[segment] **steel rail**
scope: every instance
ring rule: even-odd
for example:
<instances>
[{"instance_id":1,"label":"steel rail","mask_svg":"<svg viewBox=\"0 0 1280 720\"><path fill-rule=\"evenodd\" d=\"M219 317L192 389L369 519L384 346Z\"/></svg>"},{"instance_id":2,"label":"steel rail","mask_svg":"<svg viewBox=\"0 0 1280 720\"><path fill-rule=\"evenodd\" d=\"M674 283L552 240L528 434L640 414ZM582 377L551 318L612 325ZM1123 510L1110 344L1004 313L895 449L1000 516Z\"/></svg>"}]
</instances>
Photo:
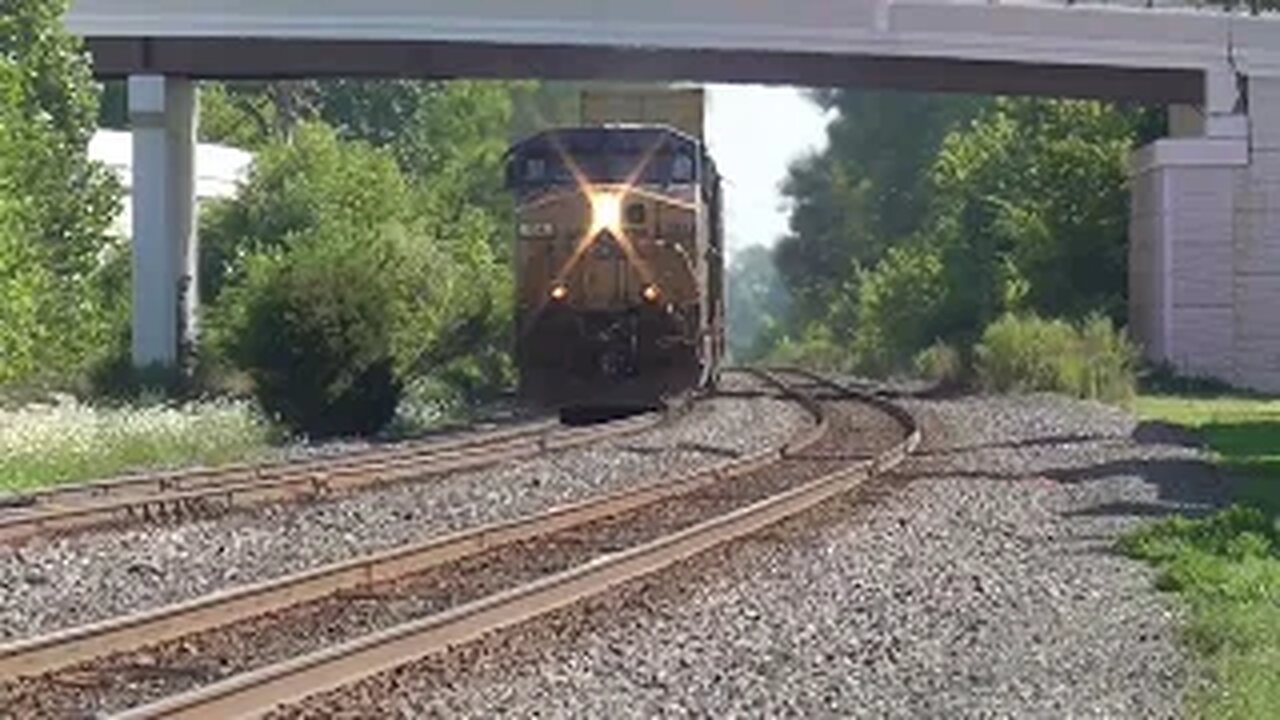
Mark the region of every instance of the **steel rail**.
<instances>
[{"instance_id":1,"label":"steel rail","mask_svg":"<svg viewBox=\"0 0 1280 720\"><path fill-rule=\"evenodd\" d=\"M256 463L244 462L124 475L96 481L51 487L27 493L0 495L0 508L18 510L46 504L95 500L110 496L132 493L157 493L197 489L215 484L231 484L240 479L269 477L306 468L342 462L357 462L368 457L393 456L447 451L544 432L559 427L554 419L521 423L517 426L454 437L428 438L379 447L370 447L338 455L276 460Z\"/></svg>"},{"instance_id":2,"label":"steel rail","mask_svg":"<svg viewBox=\"0 0 1280 720\"><path fill-rule=\"evenodd\" d=\"M904 427L910 427L918 436L921 431L914 415L900 405L892 401L893 396L873 389L870 383L862 382L835 380L816 372L801 367L787 367L778 369L783 372L799 375L816 384L822 385L846 397L854 398L876 407L892 417ZM917 446L920 438L916 437ZM915 449L914 444L911 450Z\"/></svg>"},{"instance_id":3,"label":"steel rail","mask_svg":"<svg viewBox=\"0 0 1280 720\"><path fill-rule=\"evenodd\" d=\"M578 566L430 616L177 695L119 714L119 720L163 718L257 717L285 704L395 668L578 602L784 520L854 488L868 478L901 462L921 441L919 426L908 412L900 408L889 415L903 427L904 439L871 460L860 462L723 515L630 549L602 556ZM848 390L846 394L882 408L892 404Z\"/></svg>"},{"instance_id":4,"label":"steel rail","mask_svg":"<svg viewBox=\"0 0 1280 720\"><path fill-rule=\"evenodd\" d=\"M549 511L453 533L366 556L220 592L139 613L0 645L0 682L59 670L88 660L140 648L316 600L338 593L414 574L504 546L596 522L754 472L780 460L786 452L798 452L822 438L811 429L825 430L827 421L820 408L801 401L815 420L801 442L740 457L663 481L554 508Z\"/></svg>"},{"instance_id":5,"label":"steel rail","mask_svg":"<svg viewBox=\"0 0 1280 720\"><path fill-rule=\"evenodd\" d=\"M652 427L661 420L661 415L645 415L586 428L549 429L519 433L511 431L495 440L476 438L457 446L366 455L351 461L340 456L326 461L306 461L260 478L242 475L237 467L233 479L187 490L157 492L68 505L38 508L22 514L0 518L0 543L17 541L52 531L77 529L124 520L198 516L268 502L318 496L380 483L477 468L552 451L572 448Z\"/></svg>"}]
</instances>

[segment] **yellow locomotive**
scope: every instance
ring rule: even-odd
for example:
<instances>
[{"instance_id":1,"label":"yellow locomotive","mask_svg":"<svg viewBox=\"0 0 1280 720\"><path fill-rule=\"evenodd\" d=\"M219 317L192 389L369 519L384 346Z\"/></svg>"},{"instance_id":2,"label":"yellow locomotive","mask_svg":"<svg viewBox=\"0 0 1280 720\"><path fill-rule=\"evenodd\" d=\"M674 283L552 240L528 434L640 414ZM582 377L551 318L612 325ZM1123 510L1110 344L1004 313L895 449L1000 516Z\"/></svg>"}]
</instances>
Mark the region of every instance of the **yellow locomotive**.
<instances>
[{"instance_id":1,"label":"yellow locomotive","mask_svg":"<svg viewBox=\"0 0 1280 720\"><path fill-rule=\"evenodd\" d=\"M516 200L516 353L522 398L539 406L569 410L655 406L668 398L715 383L724 349L723 240L720 178L701 140L666 125L637 124L566 128L539 133L515 145L508 154L506 181Z\"/></svg>"}]
</instances>

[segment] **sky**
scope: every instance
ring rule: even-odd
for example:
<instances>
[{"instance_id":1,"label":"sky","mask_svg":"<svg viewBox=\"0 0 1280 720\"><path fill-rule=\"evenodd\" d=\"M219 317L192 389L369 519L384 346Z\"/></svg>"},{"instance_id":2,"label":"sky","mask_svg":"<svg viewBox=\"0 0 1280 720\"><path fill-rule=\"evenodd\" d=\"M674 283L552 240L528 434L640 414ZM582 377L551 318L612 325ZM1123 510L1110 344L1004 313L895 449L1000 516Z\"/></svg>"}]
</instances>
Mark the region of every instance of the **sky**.
<instances>
[{"instance_id":1,"label":"sky","mask_svg":"<svg viewBox=\"0 0 1280 720\"><path fill-rule=\"evenodd\" d=\"M825 131L827 120L822 111L795 88L736 85L712 85L707 87L707 108L706 129L708 146L724 179L727 244L731 252L755 244L772 245L787 232L788 215L780 188L792 160L810 152L821 150L826 144Z\"/></svg>"}]
</instances>

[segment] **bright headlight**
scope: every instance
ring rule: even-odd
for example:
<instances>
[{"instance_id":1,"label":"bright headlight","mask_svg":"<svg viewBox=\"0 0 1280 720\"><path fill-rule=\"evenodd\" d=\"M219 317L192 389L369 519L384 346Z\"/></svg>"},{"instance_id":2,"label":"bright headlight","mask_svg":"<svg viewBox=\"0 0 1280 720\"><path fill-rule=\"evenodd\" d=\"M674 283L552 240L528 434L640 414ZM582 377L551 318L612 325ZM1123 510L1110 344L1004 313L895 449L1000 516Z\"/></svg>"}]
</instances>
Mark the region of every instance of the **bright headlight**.
<instances>
[{"instance_id":1,"label":"bright headlight","mask_svg":"<svg viewBox=\"0 0 1280 720\"><path fill-rule=\"evenodd\" d=\"M604 230L608 230L616 234L620 234L622 209L622 197L618 193L603 191L592 191L589 197L592 213L592 236Z\"/></svg>"}]
</instances>

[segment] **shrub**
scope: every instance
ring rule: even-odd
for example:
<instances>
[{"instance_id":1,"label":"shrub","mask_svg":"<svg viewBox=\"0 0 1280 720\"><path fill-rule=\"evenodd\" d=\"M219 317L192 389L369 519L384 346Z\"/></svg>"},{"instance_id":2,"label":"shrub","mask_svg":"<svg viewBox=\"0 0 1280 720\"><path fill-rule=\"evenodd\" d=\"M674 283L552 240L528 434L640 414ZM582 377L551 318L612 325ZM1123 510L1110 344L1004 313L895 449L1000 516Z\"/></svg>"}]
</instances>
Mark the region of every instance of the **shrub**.
<instances>
[{"instance_id":1,"label":"shrub","mask_svg":"<svg viewBox=\"0 0 1280 720\"><path fill-rule=\"evenodd\" d=\"M883 374L906 366L918 351L939 335L938 324L945 296L942 261L933 251L917 248L894 248L875 269L863 275L858 290L857 329L853 347L859 369L872 374Z\"/></svg>"},{"instance_id":2,"label":"shrub","mask_svg":"<svg viewBox=\"0 0 1280 720\"><path fill-rule=\"evenodd\" d=\"M967 370L962 353L952 345L942 341L938 341L917 356L914 363L917 373L925 379L943 386L952 387L963 384L967 375Z\"/></svg>"},{"instance_id":3,"label":"shrub","mask_svg":"<svg viewBox=\"0 0 1280 720\"><path fill-rule=\"evenodd\" d=\"M1130 402L1136 395L1138 355L1137 349L1124 332L1116 329L1109 318L1095 314L1085 320L1079 330L1079 351L1081 355L1081 374L1078 392L1082 397L1101 399L1116 402Z\"/></svg>"},{"instance_id":4,"label":"shrub","mask_svg":"<svg viewBox=\"0 0 1280 720\"><path fill-rule=\"evenodd\" d=\"M376 236L364 242L339 234L340 239L323 236L300 238L288 252L259 256L250 264L244 286L231 289L216 334L228 353L252 377L255 393L264 409L296 430L317 437L378 431L393 417L402 387L393 370L393 287L386 277L392 271L390 257L380 252Z\"/></svg>"},{"instance_id":5,"label":"shrub","mask_svg":"<svg viewBox=\"0 0 1280 720\"><path fill-rule=\"evenodd\" d=\"M257 156L250 176L234 200L214 204L201 216L200 290L203 301L214 302L225 286L236 282L245 262L256 253L290 247L297 237L328 227L338 226L363 233L393 224L410 222L414 207L405 182L390 154L359 142L341 142L333 129L317 122L300 125L293 142L281 141L266 146Z\"/></svg>"},{"instance_id":6,"label":"shrub","mask_svg":"<svg viewBox=\"0 0 1280 720\"><path fill-rule=\"evenodd\" d=\"M1132 399L1136 382L1135 368L1136 351L1122 331L1117 331L1106 318L1095 316L1076 326L1061 320L1048 320L1033 316L1006 315L987 327L975 352L975 371L982 386L990 391L1005 392L1049 391L1066 393L1082 398L1124 402Z\"/></svg>"},{"instance_id":7,"label":"shrub","mask_svg":"<svg viewBox=\"0 0 1280 720\"><path fill-rule=\"evenodd\" d=\"M262 150L250 178L235 198L213 207L202 220L207 234L202 256L205 297L215 306L206 324L207 341L196 369L221 388L243 386L246 373L264 407L299 430L320 435L377 430L402 386L427 378L453 384L464 402L481 401L512 378L507 349L511 311L510 273L489 242L499 231L498 221L483 208L441 200L437 188L416 187L403 175L389 151L361 142L340 141L335 130L320 123L303 123L293 141L271 142ZM289 307L315 301L318 307L298 309L289 333L262 308ZM303 365L301 358L313 346L320 346L328 361ZM266 333L258 346L249 347L237 337L249 329ZM284 278L289 299L269 286ZM357 404L354 393L363 386L373 395ZM307 384L327 391L308 398ZM353 271L321 267L330 260ZM313 281L330 287L307 290L304 285ZM304 371L314 377L293 377L295 388L284 381ZM303 416L312 411L324 416L313 421ZM367 316L366 327L348 327ZM287 348L289 342L307 343L306 347ZM297 367L281 362L293 355ZM290 269L292 263L306 264L306 269Z\"/></svg>"},{"instance_id":8,"label":"shrub","mask_svg":"<svg viewBox=\"0 0 1280 720\"><path fill-rule=\"evenodd\" d=\"M770 353L767 358L767 364L782 366L798 366L821 372L840 372L848 369L850 362L849 352L838 344L829 329L825 325L815 324L808 326L803 335L797 339L787 338L780 342Z\"/></svg>"},{"instance_id":9,"label":"shrub","mask_svg":"<svg viewBox=\"0 0 1280 720\"><path fill-rule=\"evenodd\" d=\"M999 392L1053 391L1070 392L1075 386L1076 333L1070 324L1060 320L1044 320L1034 316L1024 317L1006 315L987 327L975 351L976 369L980 382L987 389Z\"/></svg>"}]
</instances>

